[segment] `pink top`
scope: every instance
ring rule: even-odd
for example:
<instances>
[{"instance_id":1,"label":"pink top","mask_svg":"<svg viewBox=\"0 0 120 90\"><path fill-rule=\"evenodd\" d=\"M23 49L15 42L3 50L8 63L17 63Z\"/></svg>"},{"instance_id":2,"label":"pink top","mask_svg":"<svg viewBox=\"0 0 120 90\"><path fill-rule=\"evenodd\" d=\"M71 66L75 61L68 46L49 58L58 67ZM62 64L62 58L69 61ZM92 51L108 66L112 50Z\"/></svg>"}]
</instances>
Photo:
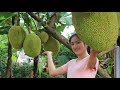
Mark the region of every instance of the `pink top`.
<instances>
[{"instance_id":1,"label":"pink top","mask_svg":"<svg viewBox=\"0 0 120 90\"><path fill-rule=\"evenodd\" d=\"M76 59L73 59L68 62L62 66L63 69L66 73L67 71L67 78L95 78L98 68L99 62L98 58L97 61L95 68L91 69L86 68L90 55L86 57L80 61L77 61L76 63Z\"/></svg>"}]
</instances>

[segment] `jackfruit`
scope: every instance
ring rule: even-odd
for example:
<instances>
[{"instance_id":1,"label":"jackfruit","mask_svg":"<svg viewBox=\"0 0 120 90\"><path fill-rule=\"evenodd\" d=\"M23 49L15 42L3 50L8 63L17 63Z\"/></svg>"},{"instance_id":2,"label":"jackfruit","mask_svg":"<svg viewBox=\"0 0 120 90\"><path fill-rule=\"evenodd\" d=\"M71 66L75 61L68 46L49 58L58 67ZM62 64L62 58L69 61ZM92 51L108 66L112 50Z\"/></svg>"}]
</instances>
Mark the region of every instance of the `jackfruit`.
<instances>
[{"instance_id":1,"label":"jackfruit","mask_svg":"<svg viewBox=\"0 0 120 90\"><path fill-rule=\"evenodd\" d=\"M102 51L104 51L112 47L116 44L116 42L118 35L118 25L117 16L116 12L92 12L88 13L76 12L72 12L72 18L73 24L75 28L76 33L77 33L81 40L87 44L89 46L95 50Z\"/></svg>"},{"instance_id":2,"label":"jackfruit","mask_svg":"<svg viewBox=\"0 0 120 90\"><path fill-rule=\"evenodd\" d=\"M117 12L118 24L119 27L118 36L120 36L120 12Z\"/></svg>"},{"instance_id":3,"label":"jackfruit","mask_svg":"<svg viewBox=\"0 0 120 90\"><path fill-rule=\"evenodd\" d=\"M119 27L119 32L118 36L120 36L120 29Z\"/></svg>"},{"instance_id":4,"label":"jackfruit","mask_svg":"<svg viewBox=\"0 0 120 90\"><path fill-rule=\"evenodd\" d=\"M46 43L49 38L49 35L44 31L40 32L37 33L37 34L41 40L42 43Z\"/></svg>"},{"instance_id":5,"label":"jackfruit","mask_svg":"<svg viewBox=\"0 0 120 90\"><path fill-rule=\"evenodd\" d=\"M21 49L23 47L23 43L26 36L26 32L24 31L22 27L14 25L15 26L12 26L9 30L8 35L9 41L13 48L17 49Z\"/></svg>"},{"instance_id":6,"label":"jackfruit","mask_svg":"<svg viewBox=\"0 0 120 90\"><path fill-rule=\"evenodd\" d=\"M36 34L32 33L27 35L23 44L23 47L25 54L31 57L35 57L39 55L41 51L41 40Z\"/></svg>"},{"instance_id":7,"label":"jackfruit","mask_svg":"<svg viewBox=\"0 0 120 90\"><path fill-rule=\"evenodd\" d=\"M60 45L59 41L54 38L50 36L49 37L49 38L47 42L43 44L44 50L47 51L52 51L54 56L56 56L58 53L60 49Z\"/></svg>"}]
</instances>

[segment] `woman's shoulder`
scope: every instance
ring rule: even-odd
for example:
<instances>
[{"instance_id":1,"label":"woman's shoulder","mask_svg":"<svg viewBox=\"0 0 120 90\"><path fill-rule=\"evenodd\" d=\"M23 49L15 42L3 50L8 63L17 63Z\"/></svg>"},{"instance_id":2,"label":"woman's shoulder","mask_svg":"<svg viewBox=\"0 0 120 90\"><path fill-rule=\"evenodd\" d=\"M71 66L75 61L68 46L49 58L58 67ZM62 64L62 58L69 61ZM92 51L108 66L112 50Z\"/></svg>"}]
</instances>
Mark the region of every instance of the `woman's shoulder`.
<instances>
[{"instance_id":1,"label":"woman's shoulder","mask_svg":"<svg viewBox=\"0 0 120 90\"><path fill-rule=\"evenodd\" d=\"M70 59L72 60L68 61L68 63L72 63L76 61L76 59Z\"/></svg>"},{"instance_id":2,"label":"woman's shoulder","mask_svg":"<svg viewBox=\"0 0 120 90\"><path fill-rule=\"evenodd\" d=\"M70 60L71 62L77 60L77 58L73 59Z\"/></svg>"}]
</instances>

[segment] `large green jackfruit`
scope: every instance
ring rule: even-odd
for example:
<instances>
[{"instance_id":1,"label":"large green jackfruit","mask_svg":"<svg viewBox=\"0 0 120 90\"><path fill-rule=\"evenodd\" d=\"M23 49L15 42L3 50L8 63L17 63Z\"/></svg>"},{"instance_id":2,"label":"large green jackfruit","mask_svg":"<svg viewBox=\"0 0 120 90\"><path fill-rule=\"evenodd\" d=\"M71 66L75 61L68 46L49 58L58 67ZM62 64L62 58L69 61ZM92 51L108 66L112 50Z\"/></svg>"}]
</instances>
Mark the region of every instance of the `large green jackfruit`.
<instances>
[{"instance_id":1,"label":"large green jackfruit","mask_svg":"<svg viewBox=\"0 0 120 90\"><path fill-rule=\"evenodd\" d=\"M15 26L12 26L9 30L8 35L9 41L13 48L17 49L21 49L23 47L23 43L26 36L26 32L23 30L24 29L19 26L13 25Z\"/></svg>"},{"instance_id":2,"label":"large green jackfruit","mask_svg":"<svg viewBox=\"0 0 120 90\"><path fill-rule=\"evenodd\" d=\"M52 51L54 56L57 55L60 49L60 45L59 41L54 38L50 36L49 37L48 41L44 44L43 45L43 46L46 52L47 51Z\"/></svg>"},{"instance_id":3,"label":"large green jackfruit","mask_svg":"<svg viewBox=\"0 0 120 90\"><path fill-rule=\"evenodd\" d=\"M116 12L92 12L88 13L76 12L72 12L72 18L73 24L75 28L75 30L78 35L81 39L83 41L88 45L95 50L104 51L112 47L116 44L116 42L118 35L118 25L117 16Z\"/></svg>"},{"instance_id":4,"label":"large green jackfruit","mask_svg":"<svg viewBox=\"0 0 120 90\"><path fill-rule=\"evenodd\" d=\"M32 33L27 35L23 44L23 47L25 54L31 57L35 57L39 55L41 50L41 40L36 34Z\"/></svg>"},{"instance_id":5,"label":"large green jackfruit","mask_svg":"<svg viewBox=\"0 0 120 90\"><path fill-rule=\"evenodd\" d=\"M49 35L44 31L40 32L37 33L37 34L41 40L42 43L46 43L48 41L49 37Z\"/></svg>"}]
</instances>

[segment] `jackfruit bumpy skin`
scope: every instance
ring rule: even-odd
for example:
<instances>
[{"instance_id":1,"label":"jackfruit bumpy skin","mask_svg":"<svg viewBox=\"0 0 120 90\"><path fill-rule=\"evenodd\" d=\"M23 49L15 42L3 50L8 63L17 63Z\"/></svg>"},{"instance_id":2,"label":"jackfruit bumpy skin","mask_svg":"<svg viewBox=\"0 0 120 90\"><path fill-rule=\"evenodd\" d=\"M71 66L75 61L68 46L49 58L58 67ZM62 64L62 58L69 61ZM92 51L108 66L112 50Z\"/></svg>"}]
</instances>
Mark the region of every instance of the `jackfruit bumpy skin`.
<instances>
[{"instance_id":1,"label":"jackfruit bumpy skin","mask_svg":"<svg viewBox=\"0 0 120 90\"><path fill-rule=\"evenodd\" d=\"M118 36L120 36L120 28L119 26Z\"/></svg>"},{"instance_id":2,"label":"jackfruit bumpy skin","mask_svg":"<svg viewBox=\"0 0 120 90\"><path fill-rule=\"evenodd\" d=\"M41 40L40 39L36 34L32 33L27 35L23 44L23 48L25 52L25 54L31 57L35 57L39 55L41 51Z\"/></svg>"},{"instance_id":3,"label":"jackfruit bumpy skin","mask_svg":"<svg viewBox=\"0 0 120 90\"><path fill-rule=\"evenodd\" d=\"M118 23L119 29L118 36L120 36L120 12L117 12Z\"/></svg>"},{"instance_id":4,"label":"jackfruit bumpy skin","mask_svg":"<svg viewBox=\"0 0 120 90\"><path fill-rule=\"evenodd\" d=\"M59 41L54 38L50 36L49 37L48 41L44 44L43 45L43 46L46 52L47 51L52 51L54 56L56 56L60 50L60 45Z\"/></svg>"},{"instance_id":5,"label":"jackfruit bumpy skin","mask_svg":"<svg viewBox=\"0 0 120 90\"><path fill-rule=\"evenodd\" d=\"M119 30L119 35L117 36L120 36L120 27Z\"/></svg>"},{"instance_id":6,"label":"jackfruit bumpy skin","mask_svg":"<svg viewBox=\"0 0 120 90\"><path fill-rule=\"evenodd\" d=\"M88 13L76 12L72 12L72 16L73 24L75 28L75 30L78 35L81 39L83 41L89 46L95 50L104 51L112 47L116 44L116 42L118 35L118 27L117 14L114 12L92 12Z\"/></svg>"},{"instance_id":7,"label":"jackfruit bumpy skin","mask_svg":"<svg viewBox=\"0 0 120 90\"><path fill-rule=\"evenodd\" d=\"M9 29L8 36L10 43L11 44L13 48L17 49L21 49L23 47L23 43L26 36L26 32L23 30L24 29L19 26L13 25L15 26L13 26Z\"/></svg>"},{"instance_id":8,"label":"jackfruit bumpy skin","mask_svg":"<svg viewBox=\"0 0 120 90\"><path fill-rule=\"evenodd\" d=\"M45 31L41 31L43 32L40 32L37 34L41 40L42 43L46 43L48 41L49 37L49 36Z\"/></svg>"}]
</instances>

